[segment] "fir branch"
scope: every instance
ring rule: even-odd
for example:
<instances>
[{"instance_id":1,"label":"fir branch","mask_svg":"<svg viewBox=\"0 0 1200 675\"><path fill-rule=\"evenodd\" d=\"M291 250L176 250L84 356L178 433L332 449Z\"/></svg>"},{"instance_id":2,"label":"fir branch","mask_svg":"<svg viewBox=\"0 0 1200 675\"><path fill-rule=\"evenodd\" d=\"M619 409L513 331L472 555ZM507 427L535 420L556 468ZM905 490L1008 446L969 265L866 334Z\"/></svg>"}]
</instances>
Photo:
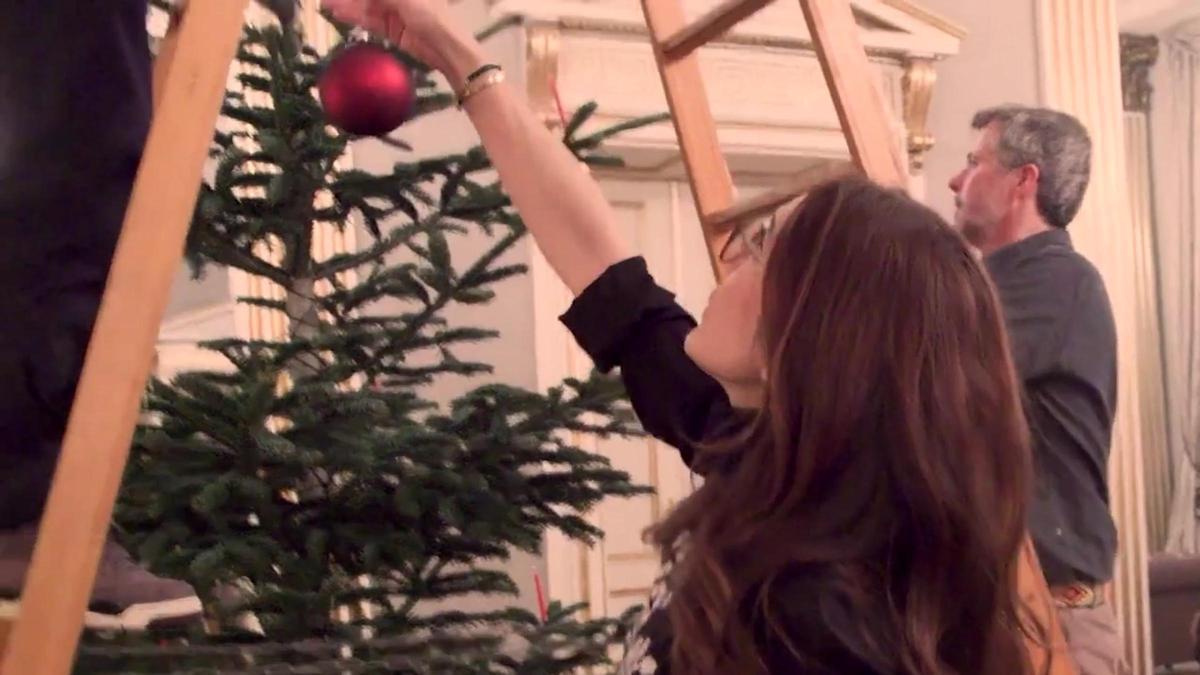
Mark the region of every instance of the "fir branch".
<instances>
[{"instance_id":1,"label":"fir branch","mask_svg":"<svg viewBox=\"0 0 1200 675\"><path fill-rule=\"evenodd\" d=\"M214 262L238 269L253 275L264 277L281 286L287 286L289 278L285 270L270 264L253 254L247 247L227 244L224 240L202 234L198 244L204 246L205 252Z\"/></svg>"},{"instance_id":2,"label":"fir branch","mask_svg":"<svg viewBox=\"0 0 1200 675\"><path fill-rule=\"evenodd\" d=\"M598 147L608 140L622 133L638 128L669 121L671 116L667 113L660 113L631 119L602 129L581 138L568 137L567 144L575 151L580 152Z\"/></svg>"},{"instance_id":3,"label":"fir branch","mask_svg":"<svg viewBox=\"0 0 1200 675\"><path fill-rule=\"evenodd\" d=\"M387 136L379 136L374 138L384 144L399 150L410 152L413 150L412 146L402 140Z\"/></svg>"},{"instance_id":4,"label":"fir branch","mask_svg":"<svg viewBox=\"0 0 1200 675\"><path fill-rule=\"evenodd\" d=\"M485 42L498 33L509 28L523 25L524 21L523 17L516 15L510 15L494 21L490 24L474 34L476 38L479 42Z\"/></svg>"}]
</instances>

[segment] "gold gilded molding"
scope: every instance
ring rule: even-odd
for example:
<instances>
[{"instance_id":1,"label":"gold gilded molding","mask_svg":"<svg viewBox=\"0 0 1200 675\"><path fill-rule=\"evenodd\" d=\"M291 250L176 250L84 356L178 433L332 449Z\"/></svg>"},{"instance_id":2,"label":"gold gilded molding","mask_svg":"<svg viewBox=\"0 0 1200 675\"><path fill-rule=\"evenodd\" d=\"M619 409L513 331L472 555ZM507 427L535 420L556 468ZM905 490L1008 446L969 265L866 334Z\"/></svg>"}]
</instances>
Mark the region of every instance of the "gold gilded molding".
<instances>
[{"instance_id":1,"label":"gold gilded molding","mask_svg":"<svg viewBox=\"0 0 1200 675\"><path fill-rule=\"evenodd\" d=\"M935 138L927 127L930 107L937 76L933 60L928 58L911 58L905 60L902 80L903 98L903 117L907 132L907 144L910 172L917 173L923 170L925 155L935 145Z\"/></svg>"},{"instance_id":2,"label":"gold gilded molding","mask_svg":"<svg viewBox=\"0 0 1200 675\"><path fill-rule=\"evenodd\" d=\"M1153 89L1150 79L1150 73L1159 55L1158 37L1121 33L1120 38L1121 75L1124 109L1131 112L1149 112Z\"/></svg>"},{"instance_id":3,"label":"gold gilded molding","mask_svg":"<svg viewBox=\"0 0 1200 675\"><path fill-rule=\"evenodd\" d=\"M528 99L535 112L547 127L553 129L560 129L562 124L555 92L558 74L558 66L561 38L560 29L557 24L545 23L530 23L525 26L527 38L526 81Z\"/></svg>"}]
</instances>

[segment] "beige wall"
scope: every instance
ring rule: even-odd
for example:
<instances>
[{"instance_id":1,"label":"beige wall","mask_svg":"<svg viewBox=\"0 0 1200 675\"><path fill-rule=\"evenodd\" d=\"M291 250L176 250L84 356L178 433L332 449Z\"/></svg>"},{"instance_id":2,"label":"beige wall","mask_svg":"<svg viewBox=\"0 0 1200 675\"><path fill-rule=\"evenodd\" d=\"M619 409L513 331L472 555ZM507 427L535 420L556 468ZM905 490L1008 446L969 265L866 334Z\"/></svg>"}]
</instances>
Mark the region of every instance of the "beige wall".
<instances>
[{"instance_id":1,"label":"beige wall","mask_svg":"<svg viewBox=\"0 0 1200 675\"><path fill-rule=\"evenodd\" d=\"M1038 98L1038 68L1033 0L920 0L920 4L962 25L969 32L962 42L960 54L937 64L938 80L934 91L929 127L936 138L936 144L929 154L926 164L927 202L946 218L953 216L953 198L947 186L949 179L961 169L975 141L969 124L973 113L983 107L1005 103L1037 104Z\"/></svg>"},{"instance_id":2,"label":"beige wall","mask_svg":"<svg viewBox=\"0 0 1200 675\"><path fill-rule=\"evenodd\" d=\"M229 270L223 267L211 266L206 268L203 278L193 280L190 268L185 264L178 271L175 278L164 317L165 321L183 312L224 304L231 301L229 286Z\"/></svg>"}]
</instances>

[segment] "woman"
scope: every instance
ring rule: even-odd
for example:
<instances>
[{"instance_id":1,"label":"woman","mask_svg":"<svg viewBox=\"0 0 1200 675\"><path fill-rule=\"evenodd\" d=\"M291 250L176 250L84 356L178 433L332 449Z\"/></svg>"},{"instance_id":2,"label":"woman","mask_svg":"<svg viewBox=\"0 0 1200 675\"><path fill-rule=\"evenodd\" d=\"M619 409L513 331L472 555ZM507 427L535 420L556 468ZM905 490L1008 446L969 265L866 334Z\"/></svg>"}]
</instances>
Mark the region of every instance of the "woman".
<instances>
[{"instance_id":1,"label":"woman","mask_svg":"<svg viewBox=\"0 0 1200 675\"><path fill-rule=\"evenodd\" d=\"M487 69L479 45L449 18L442 0L325 0L334 13L377 31L444 73L456 88L517 208L547 259L577 296L564 321L602 370L620 366L636 411L647 430L675 446L706 481L650 533L668 569L647 619L634 633L622 670L631 673L816 673L1009 675L1028 672L1016 587L1016 559L1023 538L1030 458L1013 370L994 292L965 243L938 216L910 199L857 178L818 187L779 227L741 228L720 256L730 273L715 291L698 328L618 237L615 218L597 186L509 88Z\"/></svg>"}]
</instances>

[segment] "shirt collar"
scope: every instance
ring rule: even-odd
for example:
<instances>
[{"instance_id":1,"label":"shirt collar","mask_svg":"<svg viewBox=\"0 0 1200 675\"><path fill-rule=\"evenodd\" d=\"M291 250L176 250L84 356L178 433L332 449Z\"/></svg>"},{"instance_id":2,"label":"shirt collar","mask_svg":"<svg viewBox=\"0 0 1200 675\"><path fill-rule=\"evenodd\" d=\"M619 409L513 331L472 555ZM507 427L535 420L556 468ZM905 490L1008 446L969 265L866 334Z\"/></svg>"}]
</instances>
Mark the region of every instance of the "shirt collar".
<instances>
[{"instance_id":1,"label":"shirt collar","mask_svg":"<svg viewBox=\"0 0 1200 675\"><path fill-rule=\"evenodd\" d=\"M1030 236L1002 247L985 257L985 263L990 270L1005 269L1017 264L1023 259L1041 252L1049 248L1062 246L1072 248L1070 236L1065 228L1052 227L1047 230Z\"/></svg>"}]
</instances>

